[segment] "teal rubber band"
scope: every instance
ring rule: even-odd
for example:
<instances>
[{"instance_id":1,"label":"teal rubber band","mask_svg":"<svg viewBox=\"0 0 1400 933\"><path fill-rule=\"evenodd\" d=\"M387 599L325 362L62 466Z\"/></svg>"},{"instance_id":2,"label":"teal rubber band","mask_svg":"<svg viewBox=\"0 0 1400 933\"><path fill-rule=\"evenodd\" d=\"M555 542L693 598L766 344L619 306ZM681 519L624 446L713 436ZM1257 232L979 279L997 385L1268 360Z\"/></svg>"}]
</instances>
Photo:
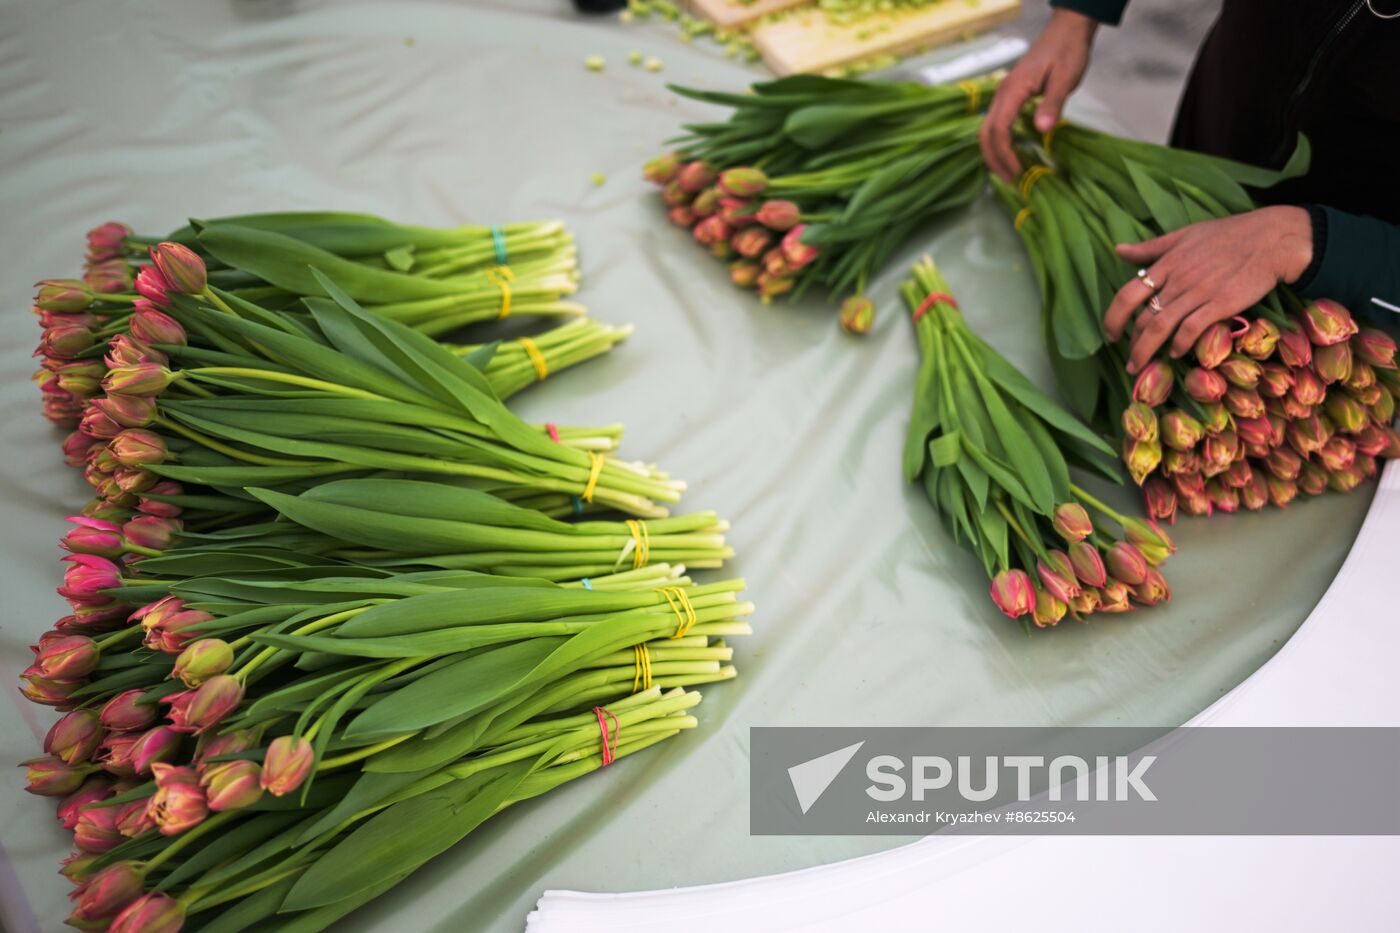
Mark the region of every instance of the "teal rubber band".
<instances>
[{"instance_id":1,"label":"teal rubber band","mask_svg":"<svg viewBox=\"0 0 1400 933\"><path fill-rule=\"evenodd\" d=\"M498 225L493 225L491 230L497 265L508 265L508 256L506 243L504 233Z\"/></svg>"},{"instance_id":2,"label":"teal rubber band","mask_svg":"<svg viewBox=\"0 0 1400 933\"><path fill-rule=\"evenodd\" d=\"M583 514L584 510L584 504L582 500L579 496L574 496L572 500L574 514L579 515Z\"/></svg>"},{"instance_id":3,"label":"teal rubber band","mask_svg":"<svg viewBox=\"0 0 1400 933\"><path fill-rule=\"evenodd\" d=\"M593 590L593 586L591 580L588 578L583 578L581 581L583 587L587 590Z\"/></svg>"}]
</instances>

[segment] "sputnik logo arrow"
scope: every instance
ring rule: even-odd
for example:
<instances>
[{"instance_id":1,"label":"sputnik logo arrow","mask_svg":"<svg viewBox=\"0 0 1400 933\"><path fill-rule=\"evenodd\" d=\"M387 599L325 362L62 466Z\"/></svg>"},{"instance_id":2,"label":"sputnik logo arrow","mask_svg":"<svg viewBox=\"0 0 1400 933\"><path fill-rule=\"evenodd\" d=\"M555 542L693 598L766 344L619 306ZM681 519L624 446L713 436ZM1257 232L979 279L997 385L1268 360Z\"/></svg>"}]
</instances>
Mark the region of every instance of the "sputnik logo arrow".
<instances>
[{"instance_id":1,"label":"sputnik logo arrow","mask_svg":"<svg viewBox=\"0 0 1400 933\"><path fill-rule=\"evenodd\" d=\"M865 742L862 741L788 768L788 773L802 812L804 816L828 788Z\"/></svg>"}]
</instances>

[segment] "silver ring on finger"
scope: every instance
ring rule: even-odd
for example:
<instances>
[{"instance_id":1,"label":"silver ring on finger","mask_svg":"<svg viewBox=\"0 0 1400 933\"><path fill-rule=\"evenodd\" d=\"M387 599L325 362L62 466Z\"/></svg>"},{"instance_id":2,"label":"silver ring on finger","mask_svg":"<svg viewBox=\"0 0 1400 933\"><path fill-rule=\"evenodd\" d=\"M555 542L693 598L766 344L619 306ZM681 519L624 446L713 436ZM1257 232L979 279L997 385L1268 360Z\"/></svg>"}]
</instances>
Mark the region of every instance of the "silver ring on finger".
<instances>
[{"instance_id":1,"label":"silver ring on finger","mask_svg":"<svg viewBox=\"0 0 1400 933\"><path fill-rule=\"evenodd\" d=\"M1158 286L1148 273L1147 269L1143 268L1138 270L1137 275L1144 285L1155 292L1158 288Z\"/></svg>"}]
</instances>

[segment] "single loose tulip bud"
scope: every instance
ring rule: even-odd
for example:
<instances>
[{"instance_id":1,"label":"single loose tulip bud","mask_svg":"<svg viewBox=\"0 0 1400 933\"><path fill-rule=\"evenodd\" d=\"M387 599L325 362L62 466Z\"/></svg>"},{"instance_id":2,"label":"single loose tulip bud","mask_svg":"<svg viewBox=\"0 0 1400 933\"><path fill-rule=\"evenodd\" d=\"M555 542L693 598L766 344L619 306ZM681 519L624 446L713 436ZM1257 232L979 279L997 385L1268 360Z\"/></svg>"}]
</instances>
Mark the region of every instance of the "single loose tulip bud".
<instances>
[{"instance_id":1,"label":"single loose tulip bud","mask_svg":"<svg viewBox=\"0 0 1400 933\"><path fill-rule=\"evenodd\" d=\"M647 161L644 166L643 175L645 179L659 186L664 185L674 180L679 171L681 163L680 158L677 153L666 153Z\"/></svg>"},{"instance_id":2,"label":"single loose tulip bud","mask_svg":"<svg viewBox=\"0 0 1400 933\"><path fill-rule=\"evenodd\" d=\"M138 293L153 304L159 307L169 307L171 303L168 293L177 291L173 284L168 280L157 266L149 265L139 269L136 276L134 286Z\"/></svg>"},{"instance_id":3,"label":"single loose tulip bud","mask_svg":"<svg viewBox=\"0 0 1400 933\"><path fill-rule=\"evenodd\" d=\"M681 190L694 195L713 184L717 176L715 172L700 161L693 161L681 167L677 176L677 181Z\"/></svg>"},{"instance_id":4,"label":"single loose tulip bud","mask_svg":"<svg viewBox=\"0 0 1400 933\"><path fill-rule=\"evenodd\" d=\"M1152 360L1145 366L1136 379L1133 390L1133 399L1154 408L1164 403L1170 395L1174 384L1174 376L1170 365L1162 360Z\"/></svg>"},{"instance_id":5,"label":"single loose tulip bud","mask_svg":"<svg viewBox=\"0 0 1400 933\"><path fill-rule=\"evenodd\" d=\"M1035 593L1035 604L1032 614L1032 618L1037 627L1041 628L1054 626L1063 618L1068 609L1067 604L1045 591L1041 590Z\"/></svg>"},{"instance_id":6,"label":"single loose tulip bud","mask_svg":"<svg viewBox=\"0 0 1400 933\"><path fill-rule=\"evenodd\" d=\"M93 299L82 282L70 279L49 279L37 283L38 289L34 302L35 306L43 310L62 313L81 311L89 307Z\"/></svg>"},{"instance_id":7,"label":"single loose tulip bud","mask_svg":"<svg viewBox=\"0 0 1400 933\"><path fill-rule=\"evenodd\" d=\"M1122 425L1125 432L1128 436L1136 440L1146 442L1156 441L1158 434L1158 421L1154 410L1141 402L1132 402L1124 411L1122 417Z\"/></svg>"},{"instance_id":8,"label":"single loose tulip bud","mask_svg":"<svg viewBox=\"0 0 1400 933\"><path fill-rule=\"evenodd\" d=\"M865 296L853 295L845 299L842 304L839 316L840 326L850 334L867 334L872 328L875 309L873 302Z\"/></svg>"},{"instance_id":9,"label":"single loose tulip bud","mask_svg":"<svg viewBox=\"0 0 1400 933\"><path fill-rule=\"evenodd\" d=\"M1102 587L1107 580L1107 571L1100 551L1087 541L1077 541L1069 546L1069 558L1076 576L1084 585L1092 587Z\"/></svg>"},{"instance_id":10,"label":"single loose tulip bud","mask_svg":"<svg viewBox=\"0 0 1400 933\"><path fill-rule=\"evenodd\" d=\"M57 810L58 819L63 826L70 831L74 830L83 809L91 804L101 802L113 793L113 782L104 775L95 774L86 778L77 790L63 798Z\"/></svg>"},{"instance_id":11,"label":"single loose tulip bud","mask_svg":"<svg viewBox=\"0 0 1400 933\"><path fill-rule=\"evenodd\" d=\"M56 722L47 733L44 743L44 751L69 765L76 765L92 757L105 735L100 723L98 713L93 710L81 709L70 712Z\"/></svg>"},{"instance_id":12,"label":"single loose tulip bud","mask_svg":"<svg viewBox=\"0 0 1400 933\"><path fill-rule=\"evenodd\" d=\"M757 227L746 227L733 235L729 242L740 255L751 259L760 256L768 247L772 240L771 234L764 230Z\"/></svg>"},{"instance_id":13,"label":"single loose tulip bud","mask_svg":"<svg viewBox=\"0 0 1400 933\"><path fill-rule=\"evenodd\" d=\"M128 839L137 837L157 828L155 821L150 812L150 803L151 797L147 796L122 804L117 810L116 824L119 831Z\"/></svg>"},{"instance_id":14,"label":"single loose tulip bud","mask_svg":"<svg viewBox=\"0 0 1400 933\"><path fill-rule=\"evenodd\" d=\"M102 725L111 731L130 731L142 729L154 721L159 711L153 703L142 702L145 692L136 688L119 694L107 702L102 708L99 715Z\"/></svg>"},{"instance_id":15,"label":"single loose tulip bud","mask_svg":"<svg viewBox=\"0 0 1400 933\"><path fill-rule=\"evenodd\" d=\"M242 729L218 734L207 733L199 738L194 757L196 764L202 766L218 756L242 752L256 747L260 739L260 735L257 729Z\"/></svg>"},{"instance_id":16,"label":"single loose tulip bud","mask_svg":"<svg viewBox=\"0 0 1400 933\"><path fill-rule=\"evenodd\" d=\"M208 679L197 688L163 698L161 702L170 704L169 717L176 731L202 734L215 726L238 706L242 699L244 690L242 684L232 675L219 674Z\"/></svg>"},{"instance_id":17,"label":"single loose tulip bud","mask_svg":"<svg viewBox=\"0 0 1400 933\"><path fill-rule=\"evenodd\" d=\"M707 218L716 214L719 208L721 194L716 188L708 188L696 195L689 205L691 211L696 218Z\"/></svg>"},{"instance_id":18,"label":"single loose tulip bud","mask_svg":"<svg viewBox=\"0 0 1400 933\"><path fill-rule=\"evenodd\" d=\"M167 895L159 893L151 893L141 897L119 913L108 930L108 933L178 933L184 922L185 912L180 903Z\"/></svg>"},{"instance_id":19,"label":"single loose tulip bud","mask_svg":"<svg viewBox=\"0 0 1400 933\"><path fill-rule=\"evenodd\" d=\"M1213 369L1226 359L1232 352L1233 344L1229 327L1223 322L1217 322L1206 329L1198 338L1194 346L1193 353L1202 368Z\"/></svg>"},{"instance_id":20,"label":"single loose tulip bud","mask_svg":"<svg viewBox=\"0 0 1400 933\"><path fill-rule=\"evenodd\" d=\"M1299 491L1306 495L1313 496L1320 495L1328 489L1328 475L1318 467L1305 459L1301 463L1300 472L1296 483Z\"/></svg>"},{"instance_id":21,"label":"single loose tulip bud","mask_svg":"<svg viewBox=\"0 0 1400 933\"><path fill-rule=\"evenodd\" d=\"M123 466L143 466L162 463L167 455L166 445L160 435L150 431L141 429L127 429L111 441L109 446L116 460Z\"/></svg>"},{"instance_id":22,"label":"single loose tulip bud","mask_svg":"<svg viewBox=\"0 0 1400 933\"><path fill-rule=\"evenodd\" d=\"M91 770L91 766L71 765L54 756L42 756L21 762L20 766L26 768L27 792L41 796L64 797L78 790Z\"/></svg>"},{"instance_id":23,"label":"single loose tulip bud","mask_svg":"<svg viewBox=\"0 0 1400 933\"><path fill-rule=\"evenodd\" d=\"M1004 614L1013 619L1032 613L1035 606L1035 594L1029 575L1022 570L1014 569L1000 571L993 579L990 588L990 594L993 602Z\"/></svg>"},{"instance_id":24,"label":"single loose tulip bud","mask_svg":"<svg viewBox=\"0 0 1400 933\"><path fill-rule=\"evenodd\" d=\"M756 168L745 167L727 169L719 175L719 184L726 193L735 197L748 198L761 194L768 187L768 179L764 172Z\"/></svg>"},{"instance_id":25,"label":"single loose tulip bud","mask_svg":"<svg viewBox=\"0 0 1400 933\"><path fill-rule=\"evenodd\" d=\"M257 802L264 792L260 783L261 769L257 763L244 759L208 765L201 778L200 782L205 791L209 809L216 812L246 808Z\"/></svg>"},{"instance_id":26,"label":"single loose tulip bud","mask_svg":"<svg viewBox=\"0 0 1400 933\"><path fill-rule=\"evenodd\" d=\"M1076 580L1073 568L1067 555L1060 551L1052 550L1037 561L1036 572L1046 592L1062 602L1068 602L1080 594L1081 588Z\"/></svg>"},{"instance_id":27,"label":"single loose tulip bud","mask_svg":"<svg viewBox=\"0 0 1400 933\"><path fill-rule=\"evenodd\" d=\"M1218 402L1223 398L1229 386L1224 377L1216 371L1200 368L1193 368L1187 373L1183 382L1183 388L1187 395L1198 402L1207 403Z\"/></svg>"},{"instance_id":28,"label":"single loose tulip bud","mask_svg":"<svg viewBox=\"0 0 1400 933\"><path fill-rule=\"evenodd\" d=\"M1074 502L1065 502L1056 506L1052 515L1052 525L1061 538L1070 543L1082 540L1093 532L1093 526L1090 517L1082 505Z\"/></svg>"},{"instance_id":29,"label":"single loose tulip bud","mask_svg":"<svg viewBox=\"0 0 1400 933\"><path fill-rule=\"evenodd\" d=\"M260 780L261 786L274 796L283 796L300 787L310 773L315 762L314 752L310 743L304 738L285 735L273 739L265 753Z\"/></svg>"},{"instance_id":30,"label":"single loose tulip bud","mask_svg":"<svg viewBox=\"0 0 1400 933\"><path fill-rule=\"evenodd\" d=\"M1360 329L1357 335L1351 339L1355 356L1376 369L1396 369L1397 342L1383 331L1368 327Z\"/></svg>"},{"instance_id":31,"label":"single loose tulip bud","mask_svg":"<svg viewBox=\"0 0 1400 933\"><path fill-rule=\"evenodd\" d=\"M752 287L756 282L762 268L758 263L746 260L739 260L730 264L729 269L731 281L737 286L745 288Z\"/></svg>"},{"instance_id":32,"label":"single loose tulip bud","mask_svg":"<svg viewBox=\"0 0 1400 933\"><path fill-rule=\"evenodd\" d=\"M74 830L74 843L81 850L93 853L105 852L125 842L125 838L116 826L116 809L109 807L87 807L80 812Z\"/></svg>"},{"instance_id":33,"label":"single loose tulip bud","mask_svg":"<svg viewBox=\"0 0 1400 933\"><path fill-rule=\"evenodd\" d=\"M770 200L764 202L757 212L756 217L761 224L771 230L782 232L790 230L801 221L800 209L796 203L786 200Z\"/></svg>"},{"instance_id":34,"label":"single loose tulip bud","mask_svg":"<svg viewBox=\"0 0 1400 933\"><path fill-rule=\"evenodd\" d=\"M154 763L171 761L177 753L182 737L180 732L169 726L160 726L139 735L130 750L128 756L133 770L139 775L149 774Z\"/></svg>"},{"instance_id":35,"label":"single loose tulip bud","mask_svg":"<svg viewBox=\"0 0 1400 933\"><path fill-rule=\"evenodd\" d=\"M807 226L802 223L790 229L782 238L782 247L783 253L791 267L795 270L802 268L817 259L821 251L816 247L803 242L803 236L807 230Z\"/></svg>"},{"instance_id":36,"label":"single loose tulip bud","mask_svg":"<svg viewBox=\"0 0 1400 933\"><path fill-rule=\"evenodd\" d=\"M93 639L80 635L69 635L51 640L36 651L36 663L43 677L58 680L76 680L86 677L96 666L100 659L100 651Z\"/></svg>"},{"instance_id":37,"label":"single loose tulip bud","mask_svg":"<svg viewBox=\"0 0 1400 933\"><path fill-rule=\"evenodd\" d=\"M1141 486L1147 476L1153 472L1161 462L1162 450L1160 443L1156 441L1139 441L1125 437L1123 451L1123 460L1136 484Z\"/></svg>"},{"instance_id":38,"label":"single loose tulip bud","mask_svg":"<svg viewBox=\"0 0 1400 933\"><path fill-rule=\"evenodd\" d=\"M1149 477L1143 485L1145 508L1150 518L1174 523L1177 510L1177 495L1174 487L1161 477Z\"/></svg>"},{"instance_id":39,"label":"single loose tulip bud","mask_svg":"<svg viewBox=\"0 0 1400 933\"><path fill-rule=\"evenodd\" d=\"M1350 337L1358 332L1358 328L1347 309L1335 301L1328 299L1320 299L1308 305L1303 314L1301 322L1305 333L1313 344L1319 346L1331 346L1346 342Z\"/></svg>"},{"instance_id":40,"label":"single loose tulip bud","mask_svg":"<svg viewBox=\"0 0 1400 933\"><path fill-rule=\"evenodd\" d=\"M1199 421L1180 409L1171 409L1163 418L1161 424L1161 436L1165 445L1176 450L1188 450L1194 448L1204 436L1204 429Z\"/></svg>"},{"instance_id":41,"label":"single loose tulip bud","mask_svg":"<svg viewBox=\"0 0 1400 933\"><path fill-rule=\"evenodd\" d=\"M1264 416L1265 412L1264 402L1257 390L1231 386L1225 396L1224 403L1228 411L1237 418L1260 418Z\"/></svg>"},{"instance_id":42,"label":"single loose tulip bud","mask_svg":"<svg viewBox=\"0 0 1400 933\"><path fill-rule=\"evenodd\" d=\"M1170 600L1170 590L1165 578L1156 567L1148 567L1144 582L1131 588L1133 597L1144 606L1154 606Z\"/></svg>"},{"instance_id":43,"label":"single loose tulip bud","mask_svg":"<svg viewBox=\"0 0 1400 933\"><path fill-rule=\"evenodd\" d=\"M144 890L144 876L133 863L122 861L108 866L83 883L73 894L77 904L68 919L69 925L82 929L106 929L110 921L142 895Z\"/></svg>"},{"instance_id":44,"label":"single loose tulip bud","mask_svg":"<svg viewBox=\"0 0 1400 933\"><path fill-rule=\"evenodd\" d=\"M202 638L187 645L177 658L172 675L183 682L187 687L195 688L216 675L222 674L232 665L234 658L233 649L227 642L217 638Z\"/></svg>"},{"instance_id":45,"label":"single loose tulip bud","mask_svg":"<svg viewBox=\"0 0 1400 933\"><path fill-rule=\"evenodd\" d=\"M173 290L188 295L200 295L207 287L207 270L204 262L194 251L185 246L172 242L162 242L150 248L150 256L166 280L173 286Z\"/></svg>"},{"instance_id":46,"label":"single loose tulip bud","mask_svg":"<svg viewBox=\"0 0 1400 933\"><path fill-rule=\"evenodd\" d=\"M1350 376L1353 364L1350 343L1345 343L1315 347L1313 359L1313 367L1320 379L1327 384L1345 382Z\"/></svg>"},{"instance_id":47,"label":"single loose tulip bud","mask_svg":"<svg viewBox=\"0 0 1400 933\"><path fill-rule=\"evenodd\" d=\"M1108 549L1104 557L1105 564L1108 571L1115 579L1131 586L1138 585L1145 581L1149 564L1142 552L1134 545L1126 541L1116 541Z\"/></svg>"},{"instance_id":48,"label":"single loose tulip bud","mask_svg":"<svg viewBox=\"0 0 1400 933\"><path fill-rule=\"evenodd\" d=\"M1261 365L1255 360L1235 354L1220 364L1218 371L1231 385L1243 388L1253 389L1259 383L1263 372Z\"/></svg>"},{"instance_id":49,"label":"single loose tulip bud","mask_svg":"<svg viewBox=\"0 0 1400 933\"><path fill-rule=\"evenodd\" d=\"M198 775L192 768L176 766L161 761L151 765L158 788L150 801L148 811L162 835L178 835L203 821L209 813L204 793L199 784Z\"/></svg>"}]
</instances>

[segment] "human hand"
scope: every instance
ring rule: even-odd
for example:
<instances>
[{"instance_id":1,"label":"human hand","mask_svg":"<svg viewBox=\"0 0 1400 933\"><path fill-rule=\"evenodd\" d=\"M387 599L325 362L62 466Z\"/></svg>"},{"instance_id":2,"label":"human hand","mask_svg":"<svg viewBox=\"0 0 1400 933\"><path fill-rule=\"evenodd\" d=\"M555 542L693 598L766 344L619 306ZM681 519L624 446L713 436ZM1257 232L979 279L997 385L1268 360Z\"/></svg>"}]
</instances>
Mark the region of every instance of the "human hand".
<instances>
[{"instance_id":1,"label":"human hand","mask_svg":"<svg viewBox=\"0 0 1400 933\"><path fill-rule=\"evenodd\" d=\"M1125 333L1131 314L1156 295L1161 310L1147 309L1135 319L1127 371L1137 373L1171 338L1171 357L1179 357L1190 351L1199 335L1216 322L1227 320L1254 305L1278 284L1296 281L1312 261L1312 233L1309 212L1299 207L1271 206L1235 216L1189 225L1160 237L1137 244L1119 244L1115 249L1123 259L1146 268L1147 272L1120 288L1105 315L1105 333L1115 342Z\"/></svg>"},{"instance_id":2,"label":"human hand","mask_svg":"<svg viewBox=\"0 0 1400 933\"><path fill-rule=\"evenodd\" d=\"M1067 9L1056 9L1043 33L1001 82L979 132L979 140L984 158L990 168L1007 183L1014 183L1021 167L1012 147L1011 128L1026 101L1038 93L1044 97L1035 113L1034 122L1038 131L1046 133L1058 123L1066 99L1078 86L1088 65L1091 44L1099 24L1097 20Z\"/></svg>"}]
</instances>

